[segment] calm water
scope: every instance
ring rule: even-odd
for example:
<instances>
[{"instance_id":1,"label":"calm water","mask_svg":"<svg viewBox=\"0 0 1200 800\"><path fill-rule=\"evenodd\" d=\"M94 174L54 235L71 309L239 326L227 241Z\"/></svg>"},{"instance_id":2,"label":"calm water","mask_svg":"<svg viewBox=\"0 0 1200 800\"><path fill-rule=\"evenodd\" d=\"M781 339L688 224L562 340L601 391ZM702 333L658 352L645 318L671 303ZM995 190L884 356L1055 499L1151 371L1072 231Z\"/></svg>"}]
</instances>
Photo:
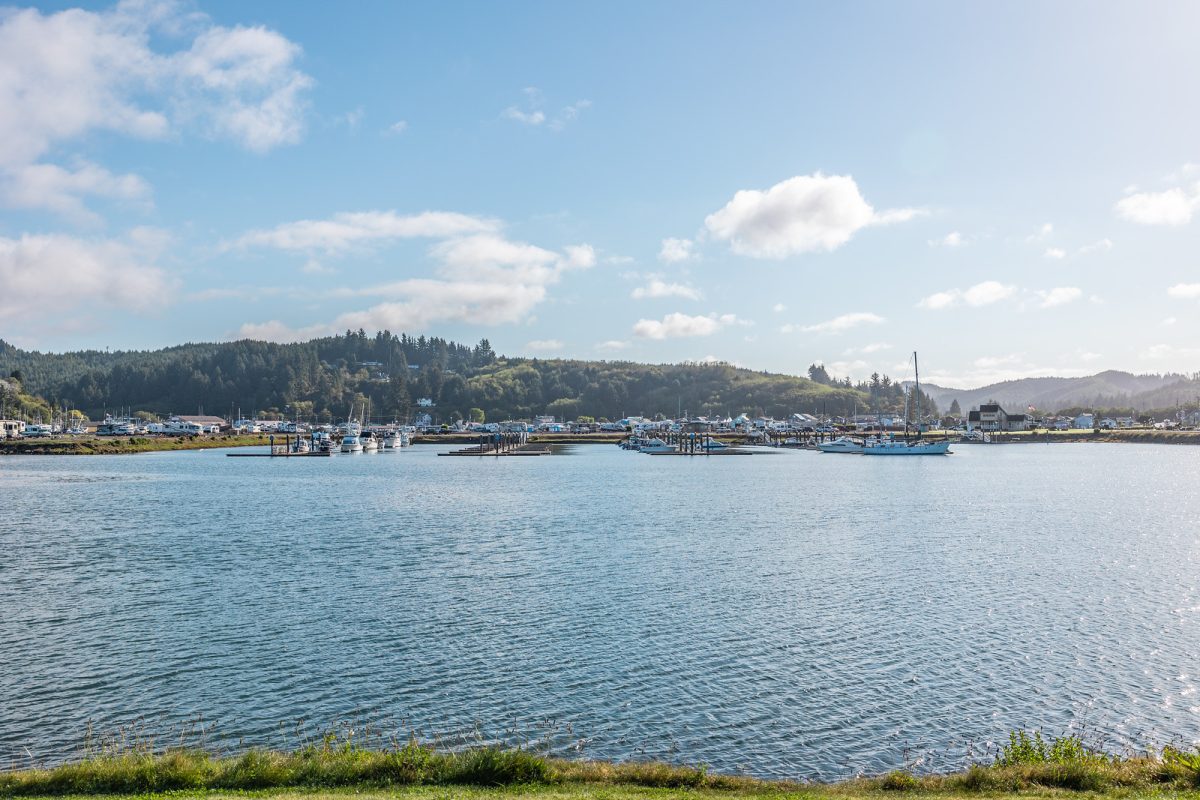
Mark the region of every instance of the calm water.
<instances>
[{"instance_id":1,"label":"calm water","mask_svg":"<svg viewBox=\"0 0 1200 800\"><path fill-rule=\"evenodd\" d=\"M217 451L112 457L0 458L0 758L51 760L76 755L89 720L101 732L143 718L163 729L199 713L231 742L295 745L291 727L302 716L318 727L351 716L453 737L480 723L491 736L513 728L536 738L552 720L556 746L594 757L661 757L768 776L826 778L896 767L919 757L925 767L948 768L1016 726L1085 730L1114 748L1200 738L1200 447L1097 445L962 446L948 458L889 459L788 452L741 458L665 458L626 453L613 446L578 446L569 455L496 460L437 458L433 448L329 459L232 459Z\"/></svg>"}]
</instances>

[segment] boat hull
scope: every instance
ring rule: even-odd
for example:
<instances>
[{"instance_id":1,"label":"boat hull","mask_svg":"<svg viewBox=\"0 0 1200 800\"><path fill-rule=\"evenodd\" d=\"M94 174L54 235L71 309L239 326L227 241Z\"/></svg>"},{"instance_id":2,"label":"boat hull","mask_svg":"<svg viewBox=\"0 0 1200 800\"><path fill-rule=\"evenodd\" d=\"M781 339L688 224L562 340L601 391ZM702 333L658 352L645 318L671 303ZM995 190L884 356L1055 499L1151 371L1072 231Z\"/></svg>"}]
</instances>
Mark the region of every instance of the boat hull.
<instances>
[{"instance_id":1,"label":"boat hull","mask_svg":"<svg viewBox=\"0 0 1200 800\"><path fill-rule=\"evenodd\" d=\"M899 443L890 443L864 448L862 452L865 455L888 456L944 455L949 454L950 441L911 444Z\"/></svg>"}]
</instances>

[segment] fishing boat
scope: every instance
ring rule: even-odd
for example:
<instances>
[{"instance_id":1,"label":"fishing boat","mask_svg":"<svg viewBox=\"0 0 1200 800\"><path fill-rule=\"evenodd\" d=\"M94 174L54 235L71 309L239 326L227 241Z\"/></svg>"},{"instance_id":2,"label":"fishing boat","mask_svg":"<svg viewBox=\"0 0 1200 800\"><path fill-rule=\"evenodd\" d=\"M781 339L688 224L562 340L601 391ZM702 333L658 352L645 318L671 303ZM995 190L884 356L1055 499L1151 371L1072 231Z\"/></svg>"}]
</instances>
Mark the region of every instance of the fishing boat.
<instances>
[{"instance_id":1,"label":"fishing boat","mask_svg":"<svg viewBox=\"0 0 1200 800\"><path fill-rule=\"evenodd\" d=\"M914 392L916 412L916 440L910 440L908 436L908 398L906 392L905 413L905 434L903 439L896 439L894 435L886 439L880 439L867 442L861 452L865 455L944 455L950 453L950 442L947 438L940 441L923 441L920 407L919 370L916 351L913 355L914 371Z\"/></svg>"},{"instance_id":2,"label":"fishing boat","mask_svg":"<svg viewBox=\"0 0 1200 800\"><path fill-rule=\"evenodd\" d=\"M359 438L360 440L363 452L377 452L380 448L380 443L373 431L368 430L363 432Z\"/></svg>"},{"instance_id":3,"label":"fishing boat","mask_svg":"<svg viewBox=\"0 0 1200 800\"><path fill-rule=\"evenodd\" d=\"M674 445L669 444L658 438L653 438L639 447L638 450L643 453L652 454L672 453L677 452L678 448Z\"/></svg>"},{"instance_id":4,"label":"fishing boat","mask_svg":"<svg viewBox=\"0 0 1200 800\"><path fill-rule=\"evenodd\" d=\"M864 443L843 436L829 442L822 442L817 444L817 449L824 453L838 453L863 454L865 447Z\"/></svg>"}]
</instances>

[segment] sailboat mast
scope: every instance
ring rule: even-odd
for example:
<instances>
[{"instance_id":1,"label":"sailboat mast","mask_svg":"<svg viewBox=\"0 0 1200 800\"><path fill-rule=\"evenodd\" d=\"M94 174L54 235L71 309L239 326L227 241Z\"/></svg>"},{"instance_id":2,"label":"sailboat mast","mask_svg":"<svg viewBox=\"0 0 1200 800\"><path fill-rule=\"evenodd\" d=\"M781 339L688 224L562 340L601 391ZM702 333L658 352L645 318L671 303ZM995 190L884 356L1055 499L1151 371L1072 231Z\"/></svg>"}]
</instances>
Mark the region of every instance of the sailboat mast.
<instances>
[{"instance_id":1,"label":"sailboat mast","mask_svg":"<svg viewBox=\"0 0 1200 800\"><path fill-rule=\"evenodd\" d=\"M920 439L922 430L921 423L921 410L920 401L919 378L919 369L917 355L915 350L913 353L914 366L915 386L916 395L915 399L916 415L917 435Z\"/></svg>"}]
</instances>

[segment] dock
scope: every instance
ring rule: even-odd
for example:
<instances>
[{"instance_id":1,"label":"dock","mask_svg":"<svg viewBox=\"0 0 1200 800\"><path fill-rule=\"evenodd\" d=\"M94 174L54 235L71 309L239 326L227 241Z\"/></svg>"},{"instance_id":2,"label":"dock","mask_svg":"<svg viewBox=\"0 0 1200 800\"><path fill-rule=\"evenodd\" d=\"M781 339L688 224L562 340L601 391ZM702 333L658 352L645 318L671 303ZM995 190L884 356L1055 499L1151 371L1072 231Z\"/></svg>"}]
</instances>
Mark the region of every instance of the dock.
<instances>
[{"instance_id":1,"label":"dock","mask_svg":"<svg viewBox=\"0 0 1200 800\"><path fill-rule=\"evenodd\" d=\"M480 435L478 444L474 446L437 454L441 456L474 456L478 457L489 456L534 456L551 455L552 451L549 444L529 442L527 433L498 433Z\"/></svg>"}]
</instances>

